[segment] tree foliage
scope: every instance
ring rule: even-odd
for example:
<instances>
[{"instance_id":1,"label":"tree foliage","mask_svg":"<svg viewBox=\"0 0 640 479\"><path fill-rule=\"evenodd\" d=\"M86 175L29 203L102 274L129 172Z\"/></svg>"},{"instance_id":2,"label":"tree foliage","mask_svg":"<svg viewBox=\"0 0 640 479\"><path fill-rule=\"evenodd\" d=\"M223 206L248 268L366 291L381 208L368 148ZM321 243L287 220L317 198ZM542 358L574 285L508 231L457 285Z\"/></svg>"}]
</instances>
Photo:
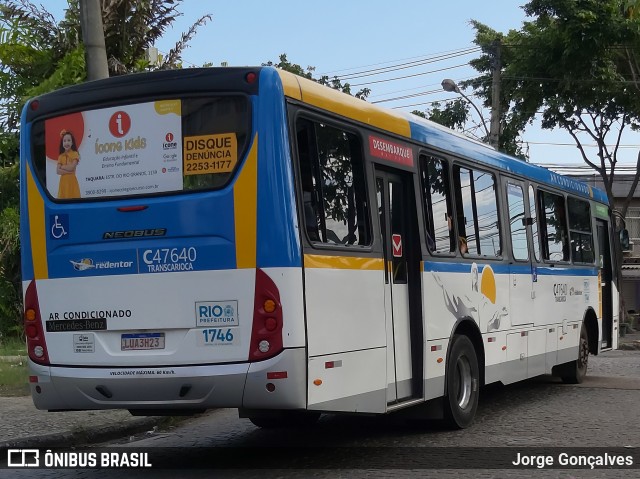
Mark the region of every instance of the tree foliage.
<instances>
[{"instance_id":1,"label":"tree foliage","mask_svg":"<svg viewBox=\"0 0 640 479\"><path fill-rule=\"evenodd\" d=\"M52 14L28 0L2 0L0 7L0 110L0 126L3 132L15 132L18 126L21 109L27 98L84 81L86 76L78 0L69 0L63 19L57 23ZM183 0L110 0L102 2L105 42L111 76L151 69L166 69L180 67L181 55L199 28L211 19L211 15L203 15L185 32L158 65L150 65L146 58L146 50L159 40L180 15L178 8Z\"/></svg>"},{"instance_id":2,"label":"tree foliage","mask_svg":"<svg viewBox=\"0 0 640 479\"><path fill-rule=\"evenodd\" d=\"M60 62L69 54L78 48L78 42L71 40L71 36L66 29L67 25L66 19L57 24L52 15L43 9L37 7L26 0L4 0L0 7L0 129L5 133L14 133L18 127L21 108L26 98L32 94L31 90L47 79L64 76L58 72ZM80 81L84 78L80 76L71 81ZM61 87L65 84L59 84L54 87Z\"/></svg>"},{"instance_id":3,"label":"tree foliage","mask_svg":"<svg viewBox=\"0 0 640 479\"><path fill-rule=\"evenodd\" d=\"M348 82L343 84L338 77L331 78L326 75L324 75L319 78L314 78L315 66L308 66L305 68L298 64L292 63L288 60L286 53L284 53L279 56L279 61L277 62L269 61L263 64L263 66L272 66L295 74L317 82L322 85L324 85L364 100L370 95L370 89L364 88L353 94L351 91L351 86Z\"/></svg>"},{"instance_id":4,"label":"tree foliage","mask_svg":"<svg viewBox=\"0 0 640 479\"><path fill-rule=\"evenodd\" d=\"M19 222L18 175L20 114L24 104L28 98L84 81L87 75L82 40L78 0L69 0L63 19L59 21L41 5L37 5L28 0L1 0L0 5L0 269L0 333L12 333L20 330L21 293L19 253ZM181 13L177 9L183 0L102 0L103 22L109 67L112 75L157 68L163 69L180 67L181 55L198 28L212 18L205 14L187 30L158 65L150 65L145 56L146 49L160 39Z\"/></svg>"},{"instance_id":5,"label":"tree foliage","mask_svg":"<svg viewBox=\"0 0 640 479\"><path fill-rule=\"evenodd\" d=\"M613 197L611 188L615 175L621 136L625 129L637 127L640 109L637 57L640 45L640 21L636 13L636 1L607 0L532 0L523 7L532 20L524 23L522 29L511 31L503 35L478 22L472 22L476 32L476 43L482 47L483 55L470 63L483 75L469 82L487 105L491 103L491 63L495 41L500 40L502 65L502 87L501 104L505 114L502 134L514 135L523 130L541 111L541 126L546 129L562 128L572 137L584 161L601 176L613 207ZM596 144L595 155L585 148L585 144Z\"/></svg>"},{"instance_id":6,"label":"tree foliage","mask_svg":"<svg viewBox=\"0 0 640 479\"><path fill-rule=\"evenodd\" d=\"M442 103L438 102L434 102L430 108L424 111L416 110L410 112L413 114L458 131L464 132L467 128L467 124L470 119L470 108L467 102L460 98Z\"/></svg>"}]
</instances>

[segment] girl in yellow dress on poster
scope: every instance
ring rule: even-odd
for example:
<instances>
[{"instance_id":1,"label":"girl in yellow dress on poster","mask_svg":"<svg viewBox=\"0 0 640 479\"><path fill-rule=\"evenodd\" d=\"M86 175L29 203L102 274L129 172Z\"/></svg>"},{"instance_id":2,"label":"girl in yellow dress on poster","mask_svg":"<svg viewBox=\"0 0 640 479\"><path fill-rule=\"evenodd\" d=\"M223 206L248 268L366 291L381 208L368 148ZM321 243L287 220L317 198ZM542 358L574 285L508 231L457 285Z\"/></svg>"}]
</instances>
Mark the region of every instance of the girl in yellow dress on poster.
<instances>
[{"instance_id":1,"label":"girl in yellow dress on poster","mask_svg":"<svg viewBox=\"0 0 640 479\"><path fill-rule=\"evenodd\" d=\"M80 198L80 191L78 182L75 174L76 168L80 160L80 157L74 136L70 131L62 130L60 134L61 139L59 151L60 151L56 170L60 177L58 196L59 199L63 199Z\"/></svg>"}]
</instances>

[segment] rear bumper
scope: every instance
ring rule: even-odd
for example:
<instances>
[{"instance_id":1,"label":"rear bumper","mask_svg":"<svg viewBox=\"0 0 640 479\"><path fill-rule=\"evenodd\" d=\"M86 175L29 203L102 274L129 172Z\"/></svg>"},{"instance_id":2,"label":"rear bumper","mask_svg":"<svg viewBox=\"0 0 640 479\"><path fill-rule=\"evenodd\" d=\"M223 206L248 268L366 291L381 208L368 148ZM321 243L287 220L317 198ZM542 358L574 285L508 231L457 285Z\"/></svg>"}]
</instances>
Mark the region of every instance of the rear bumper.
<instances>
[{"instance_id":1,"label":"rear bumper","mask_svg":"<svg viewBox=\"0 0 640 479\"><path fill-rule=\"evenodd\" d=\"M306 352L304 348L285 349L281 354L269 360L253 363L206 365L199 366L102 368L42 366L29 361L30 374L37 377L37 383L31 383L32 398L37 409L48 410L131 409L204 409L216 407L236 407L286 409L306 409ZM287 371L286 378L267 380L267 372L278 372ZM273 392L268 392L265 385L270 382L277 386Z\"/></svg>"}]
</instances>

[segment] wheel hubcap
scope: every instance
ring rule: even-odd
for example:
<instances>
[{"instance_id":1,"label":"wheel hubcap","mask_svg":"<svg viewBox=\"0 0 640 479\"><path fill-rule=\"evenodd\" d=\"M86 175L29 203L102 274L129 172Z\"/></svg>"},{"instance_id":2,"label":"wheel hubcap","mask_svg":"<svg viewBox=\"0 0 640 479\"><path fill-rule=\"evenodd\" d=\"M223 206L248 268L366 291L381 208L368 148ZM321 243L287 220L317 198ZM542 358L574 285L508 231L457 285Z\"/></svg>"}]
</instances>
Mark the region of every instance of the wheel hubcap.
<instances>
[{"instance_id":1,"label":"wheel hubcap","mask_svg":"<svg viewBox=\"0 0 640 479\"><path fill-rule=\"evenodd\" d=\"M468 359L464 356L458 358L456 365L456 371L457 393L456 397L458 406L462 409L466 408L469 404L471 400L473 380L472 382L471 366Z\"/></svg>"}]
</instances>

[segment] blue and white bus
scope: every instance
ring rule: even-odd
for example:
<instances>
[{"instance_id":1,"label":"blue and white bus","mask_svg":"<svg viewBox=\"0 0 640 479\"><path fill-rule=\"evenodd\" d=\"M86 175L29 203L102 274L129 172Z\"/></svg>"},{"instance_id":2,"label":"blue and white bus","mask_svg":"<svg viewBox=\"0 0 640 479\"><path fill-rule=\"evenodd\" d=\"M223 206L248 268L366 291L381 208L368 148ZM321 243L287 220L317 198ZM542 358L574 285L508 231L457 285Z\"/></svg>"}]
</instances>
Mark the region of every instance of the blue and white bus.
<instances>
[{"instance_id":1,"label":"blue and white bus","mask_svg":"<svg viewBox=\"0 0 640 479\"><path fill-rule=\"evenodd\" d=\"M455 427L466 427L473 421L481 386L498 382L506 384L553 372L569 382L583 381L590 355L618 346L617 280L612 266L613 230L607 199L601 191L506 155L418 117L383 109L297 76L268 67L177 70L131 75L80 84L32 99L23 111L21 145L21 224L25 330L27 336L32 397L37 408L51 411L123 408L140 415L181 414L231 406L260 426L313 422L323 412L383 414L402 409L421 417L442 415Z\"/></svg>"}]
</instances>

